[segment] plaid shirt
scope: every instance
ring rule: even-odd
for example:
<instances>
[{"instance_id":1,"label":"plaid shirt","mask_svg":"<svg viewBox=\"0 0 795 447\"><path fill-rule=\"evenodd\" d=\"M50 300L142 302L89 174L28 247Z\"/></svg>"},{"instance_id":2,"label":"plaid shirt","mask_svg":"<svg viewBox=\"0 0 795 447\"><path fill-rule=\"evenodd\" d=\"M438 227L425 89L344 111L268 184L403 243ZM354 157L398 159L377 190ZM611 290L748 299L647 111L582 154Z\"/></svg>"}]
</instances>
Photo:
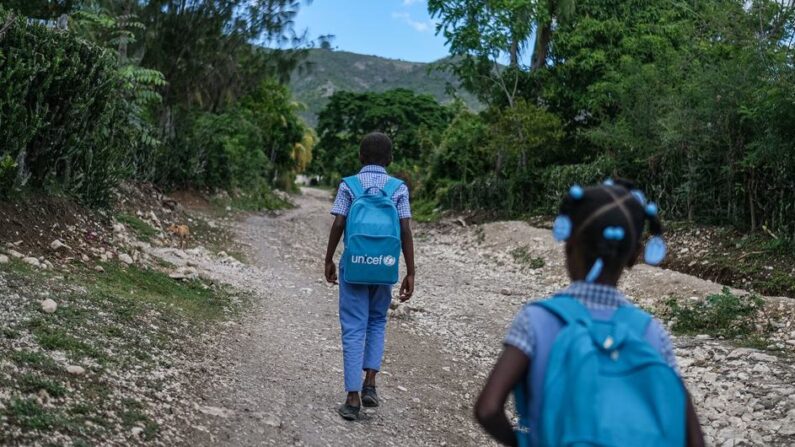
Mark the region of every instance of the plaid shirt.
<instances>
[{"instance_id":1,"label":"plaid shirt","mask_svg":"<svg viewBox=\"0 0 795 447\"><path fill-rule=\"evenodd\" d=\"M357 176L365 190L371 187L383 188L389 177L385 168L377 165L366 165L360 171ZM334 215L347 216L353 201L353 195L350 189L345 182L341 182L331 212ZM411 212L409 198L409 191L406 185L402 184L393 195L392 200L395 204L397 208L399 218L404 219L411 218ZM371 193L376 194L377 190Z\"/></svg>"},{"instance_id":2,"label":"plaid shirt","mask_svg":"<svg viewBox=\"0 0 795 447\"><path fill-rule=\"evenodd\" d=\"M614 287L598 284L594 284L583 282L575 282L568 287L556 293L553 297L566 296L575 298L589 310L612 310L622 306L633 306L625 296ZM504 343L519 349L529 357L532 358L535 351L536 340L532 322L528 310L530 306L526 305L518 314L507 334ZM673 346L670 337L659 320L654 319L651 324L659 326L655 332L659 333L662 356L666 363L679 373Z\"/></svg>"}]
</instances>

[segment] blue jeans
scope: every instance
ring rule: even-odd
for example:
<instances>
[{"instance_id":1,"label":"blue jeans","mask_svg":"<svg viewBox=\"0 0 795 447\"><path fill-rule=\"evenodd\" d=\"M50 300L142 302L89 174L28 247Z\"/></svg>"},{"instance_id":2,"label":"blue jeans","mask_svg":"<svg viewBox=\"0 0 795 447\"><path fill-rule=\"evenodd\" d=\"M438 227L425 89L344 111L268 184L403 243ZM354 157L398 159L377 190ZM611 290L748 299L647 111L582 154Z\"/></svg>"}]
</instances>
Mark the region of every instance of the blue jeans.
<instances>
[{"instance_id":1,"label":"blue jeans","mask_svg":"<svg viewBox=\"0 0 795 447\"><path fill-rule=\"evenodd\" d=\"M344 363L344 380L346 392L356 392L361 391L363 378L362 371L368 369L380 371L383 354L387 314L391 300L391 294L392 286L376 285L364 285L345 283L344 274L341 269L339 278L340 296L339 307Z\"/></svg>"}]
</instances>

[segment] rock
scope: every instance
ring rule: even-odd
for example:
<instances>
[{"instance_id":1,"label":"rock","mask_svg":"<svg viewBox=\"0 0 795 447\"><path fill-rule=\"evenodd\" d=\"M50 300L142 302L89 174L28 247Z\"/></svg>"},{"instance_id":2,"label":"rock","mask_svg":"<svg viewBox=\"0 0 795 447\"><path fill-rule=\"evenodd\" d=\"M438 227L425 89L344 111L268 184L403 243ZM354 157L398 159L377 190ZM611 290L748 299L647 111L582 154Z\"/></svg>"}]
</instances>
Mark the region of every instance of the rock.
<instances>
[{"instance_id":1,"label":"rock","mask_svg":"<svg viewBox=\"0 0 795 447\"><path fill-rule=\"evenodd\" d=\"M81 257L81 260L84 262L89 262L90 260L89 256L85 254L84 253Z\"/></svg>"},{"instance_id":2,"label":"rock","mask_svg":"<svg viewBox=\"0 0 795 447\"><path fill-rule=\"evenodd\" d=\"M502 288L500 291L500 294L507 296L508 296L512 295L512 291L510 289L506 288Z\"/></svg>"},{"instance_id":3,"label":"rock","mask_svg":"<svg viewBox=\"0 0 795 447\"><path fill-rule=\"evenodd\" d=\"M405 387L401 386L397 386L397 389L401 391L405 392L408 390Z\"/></svg>"},{"instance_id":4,"label":"rock","mask_svg":"<svg viewBox=\"0 0 795 447\"><path fill-rule=\"evenodd\" d=\"M234 415L234 411L226 408L215 407L211 406L204 406L199 408L199 411L205 414L218 417L226 418Z\"/></svg>"},{"instance_id":5,"label":"rock","mask_svg":"<svg viewBox=\"0 0 795 447\"><path fill-rule=\"evenodd\" d=\"M48 314L51 314L56 312L58 306L56 302L53 300L48 298L41 302L41 305L42 311Z\"/></svg>"},{"instance_id":6,"label":"rock","mask_svg":"<svg viewBox=\"0 0 795 447\"><path fill-rule=\"evenodd\" d=\"M198 279L198 273L195 268L187 267L182 267L169 274L169 278L180 280L193 280Z\"/></svg>"},{"instance_id":7,"label":"rock","mask_svg":"<svg viewBox=\"0 0 795 447\"><path fill-rule=\"evenodd\" d=\"M759 352L755 352L749 355L749 359L756 361L767 362L774 362L778 360L777 357Z\"/></svg>"},{"instance_id":8,"label":"rock","mask_svg":"<svg viewBox=\"0 0 795 447\"><path fill-rule=\"evenodd\" d=\"M4 255L0 255L0 264L6 264L10 261L8 256Z\"/></svg>"},{"instance_id":9,"label":"rock","mask_svg":"<svg viewBox=\"0 0 795 447\"><path fill-rule=\"evenodd\" d=\"M140 436L144 429L140 427L133 427L131 430L131 434L134 436Z\"/></svg>"},{"instance_id":10,"label":"rock","mask_svg":"<svg viewBox=\"0 0 795 447\"><path fill-rule=\"evenodd\" d=\"M31 257L25 257L21 260L25 263L38 268L41 268L41 264L37 258Z\"/></svg>"},{"instance_id":11,"label":"rock","mask_svg":"<svg viewBox=\"0 0 795 447\"><path fill-rule=\"evenodd\" d=\"M8 250L8 255L15 259L21 259L25 257L22 253L19 252L12 249L13 250Z\"/></svg>"},{"instance_id":12,"label":"rock","mask_svg":"<svg viewBox=\"0 0 795 447\"><path fill-rule=\"evenodd\" d=\"M125 231L125 227L123 224L119 223L115 223L114 225L113 223L113 232L116 233L124 233Z\"/></svg>"},{"instance_id":13,"label":"rock","mask_svg":"<svg viewBox=\"0 0 795 447\"><path fill-rule=\"evenodd\" d=\"M68 365L66 369L69 374L75 375L79 376L85 374L85 370L83 367L75 365Z\"/></svg>"},{"instance_id":14,"label":"rock","mask_svg":"<svg viewBox=\"0 0 795 447\"><path fill-rule=\"evenodd\" d=\"M98 265L93 269L96 271L100 273L104 273L104 271L105 271L103 267L99 265Z\"/></svg>"},{"instance_id":15,"label":"rock","mask_svg":"<svg viewBox=\"0 0 795 447\"><path fill-rule=\"evenodd\" d=\"M57 251L61 249L71 249L70 247L61 241L57 239L50 244L50 248L55 251Z\"/></svg>"},{"instance_id":16,"label":"rock","mask_svg":"<svg viewBox=\"0 0 795 447\"><path fill-rule=\"evenodd\" d=\"M127 254L123 253L118 255L119 260L125 264L128 265L132 265L134 262L133 258Z\"/></svg>"}]
</instances>

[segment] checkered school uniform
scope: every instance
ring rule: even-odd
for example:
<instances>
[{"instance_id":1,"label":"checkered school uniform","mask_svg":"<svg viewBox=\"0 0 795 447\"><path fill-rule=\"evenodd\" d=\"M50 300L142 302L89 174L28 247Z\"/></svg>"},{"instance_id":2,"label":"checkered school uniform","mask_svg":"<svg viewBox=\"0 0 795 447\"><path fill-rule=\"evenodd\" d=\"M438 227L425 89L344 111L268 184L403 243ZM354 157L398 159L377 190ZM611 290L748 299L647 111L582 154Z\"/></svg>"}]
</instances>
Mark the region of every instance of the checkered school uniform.
<instances>
[{"instance_id":1,"label":"checkered school uniform","mask_svg":"<svg viewBox=\"0 0 795 447\"><path fill-rule=\"evenodd\" d=\"M383 188L389 177L385 168L377 165L366 165L361 169L357 175L365 191L369 188L374 187ZM353 201L353 195L350 189L344 181L339 185L339 189L331 211L333 215L347 216ZM409 198L409 191L406 185L404 184L397 189L392 198L397 208L399 218L404 219L411 218L411 212ZM377 190L372 190L370 194L377 194Z\"/></svg>"}]
</instances>

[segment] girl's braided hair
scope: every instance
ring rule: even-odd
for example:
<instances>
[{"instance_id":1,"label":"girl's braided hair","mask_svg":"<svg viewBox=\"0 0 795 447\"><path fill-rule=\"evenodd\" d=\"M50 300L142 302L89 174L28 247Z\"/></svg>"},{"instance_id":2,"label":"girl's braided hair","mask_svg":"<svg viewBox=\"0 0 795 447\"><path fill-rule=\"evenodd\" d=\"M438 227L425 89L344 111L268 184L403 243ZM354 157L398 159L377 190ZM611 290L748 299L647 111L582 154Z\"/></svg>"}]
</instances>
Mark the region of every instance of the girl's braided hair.
<instances>
[{"instance_id":1,"label":"girl's braided hair","mask_svg":"<svg viewBox=\"0 0 795 447\"><path fill-rule=\"evenodd\" d=\"M555 229L557 239L568 240L582 248L586 256L587 265L593 265L601 260L605 268L613 271L632 266L643 241L643 234L647 222L651 234L659 239L663 231L657 212L656 204L647 203L643 194L628 180L618 179L605 181L602 185L585 188L574 186L562 201L559 219L568 220L568 234L559 234L559 228Z\"/></svg>"}]
</instances>

